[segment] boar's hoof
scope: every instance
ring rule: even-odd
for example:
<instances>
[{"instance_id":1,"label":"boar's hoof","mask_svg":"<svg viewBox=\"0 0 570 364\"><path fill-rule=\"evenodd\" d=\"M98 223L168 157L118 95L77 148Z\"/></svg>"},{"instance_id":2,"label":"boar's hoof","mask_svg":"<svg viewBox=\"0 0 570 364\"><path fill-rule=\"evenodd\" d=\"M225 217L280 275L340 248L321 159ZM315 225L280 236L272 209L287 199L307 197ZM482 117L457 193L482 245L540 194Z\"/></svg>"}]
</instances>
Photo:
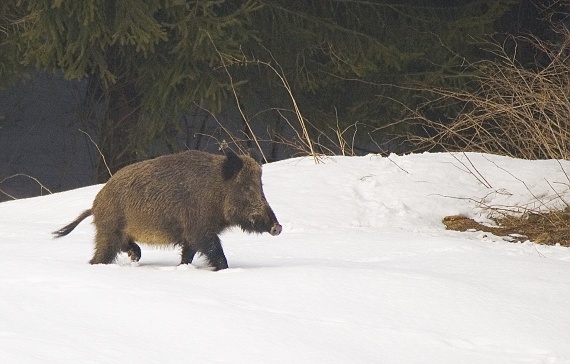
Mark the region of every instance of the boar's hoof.
<instances>
[{"instance_id":1,"label":"boar's hoof","mask_svg":"<svg viewBox=\"0 0 570 364\"><path fill-rule=\"evenodd\" d=\"M131 241L130 241L127 246L127 247L122 250L127 253L132 262L138 262L140 259L142 254L141 251L140 247L135 243Z\"/></svg>"},{"instance_id":2,"label":"boar's hoof","mask_svg":"<svg viewBox=\"0 0 570 364\"><path fill-rule=\"evenodd\" d=\"M282 226L279 224L275 224L271 227L270 232L270 234L274 236L276 236L280 234L282 230Z\"/></svg>"},{"instance_id":3,"label":"boar's hoof","mask_svg":"<svg viewBox=\"0 0 570 364\"><path fill-rule=\"evenodd\" d=\"M141 256L140 250L138 253L131 250L127 252L127 253L132 262L138 262L140 260Z\"/></svg>"}]
</instances>

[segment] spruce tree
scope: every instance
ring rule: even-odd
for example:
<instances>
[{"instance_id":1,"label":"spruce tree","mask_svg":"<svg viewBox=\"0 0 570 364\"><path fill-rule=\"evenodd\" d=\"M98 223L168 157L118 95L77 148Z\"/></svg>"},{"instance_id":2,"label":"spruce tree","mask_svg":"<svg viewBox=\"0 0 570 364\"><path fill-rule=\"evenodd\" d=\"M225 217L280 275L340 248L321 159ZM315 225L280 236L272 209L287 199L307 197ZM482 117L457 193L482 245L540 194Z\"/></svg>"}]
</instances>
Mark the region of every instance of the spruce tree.
<instances>
[{"instance_id":1,"label":"spruce tree","mask_svg":"<svg viewBox=\"0 0 570 364\"><path fill-rule=\"evenodd\" d=\"M26 18L25 26L12 28L10 37L0 38L0 56L5 69L16 68L12 62L39 69L63 73L68 79L85 79L88 83L88 98L101 109L98 143L112 172L125 165L145 157L148 145L161 142L177 148L171 137L178 133L181 115L199 107L217 113L225 102L233 102L235 91L248 116L259 112L259 100L266 102L265 109L290 109L291 101L274 69L283 73L307 120L320 130L362 122L377 128L404 117L402 110L418 102L417 92L408 86L419 83L436 85L447 82L466 83L462 75L453 74L462 60L454 54L479 55L472 41L492 31L494 23L514 1L508 0L488 0L458 1L456 6L413 0L401 1L291 0L86 0L76 1L54 0L5 0L0 6L8 18ZM102 163L98 173L101 181L108 177L107 169ZM287 114L280 111L275 117L275 128ZM263 113L266 121L270 113Z\"/></svg>"},{"instance_id":2,"label":"spruce tree","mask_svg":"<svg viewBox=\"0 0 570 364\"><path fill-rule=\"evenodd\" d=\"M188 109L196 103L214 111L219 110L228 88L227 81L212 68L218 58L212 42L224 53L237 55L241 44L253 35L249 28L252 13L260 6L253 1L240 1L239 5L227 6L224 1L214 0L185 1L167 0L140 1L136 0L91 0L73 1L51 0L12 1L12 12L25 12L31 23L17 37L23 49L18 54L27 65L51 71L62 71L65 77L71 79L87 79L89 84L89 97L104 108L98 141L100 150L106 157L106 165L100 164L99 181L108 178L107 165L112 172L144 156L145 146L159 138L169 125L176 126L180 111Z\"/></svg>"}]
</instances>

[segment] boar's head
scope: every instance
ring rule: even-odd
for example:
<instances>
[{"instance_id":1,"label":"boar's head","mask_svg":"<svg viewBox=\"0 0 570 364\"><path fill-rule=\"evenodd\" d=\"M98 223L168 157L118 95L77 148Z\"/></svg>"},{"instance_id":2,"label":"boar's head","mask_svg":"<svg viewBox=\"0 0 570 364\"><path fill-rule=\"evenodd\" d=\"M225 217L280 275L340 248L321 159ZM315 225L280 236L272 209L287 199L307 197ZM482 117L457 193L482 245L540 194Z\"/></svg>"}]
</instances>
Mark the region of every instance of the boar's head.
<instances>
[{"instance_id":1,"label":"boar's head","mask_svg":"<svg viewBox=\"0 0 570 364\"><path fill-rule=\"evenodd\" d=\"M268 232L272 235L280 235L282 228L273 211L269 205L264 195L261 180L261 165L249 156L239 156L232 152L228 151L222 166L222 175L224 182L224 186L227 188L224 206L224 213L226 221L231 225L237 225L243 230L247 232L259 233Z\"/></svg>"}]
</instances>

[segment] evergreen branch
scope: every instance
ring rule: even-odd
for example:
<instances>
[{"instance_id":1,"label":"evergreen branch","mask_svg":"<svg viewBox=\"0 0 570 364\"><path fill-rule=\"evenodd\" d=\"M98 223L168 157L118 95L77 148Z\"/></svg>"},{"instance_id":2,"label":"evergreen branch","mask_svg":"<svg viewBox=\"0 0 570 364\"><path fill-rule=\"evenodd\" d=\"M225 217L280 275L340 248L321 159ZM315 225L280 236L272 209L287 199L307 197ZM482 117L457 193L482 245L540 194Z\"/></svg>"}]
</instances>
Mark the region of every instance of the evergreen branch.
<instances>
[{"instance_id":1,"label":"evergreen branch","mask_svg":"<svg viewBox=\"0 0 570 364\"><path fill-rule=\"evenodd\" d=\"M315 29L327 29L330 31L351 36L355 36L357 38L366 40L380 47L384 52L393 53L395 49L384 45L374 36L352 29L344 27L330 20L315 16L312 16L306 13L289 9L267 1L262 0L261 3L265 4L269 9L276 10L284 14L292 16L306 21L310 24L314 26Z\"/></svg>"}]
</instances>

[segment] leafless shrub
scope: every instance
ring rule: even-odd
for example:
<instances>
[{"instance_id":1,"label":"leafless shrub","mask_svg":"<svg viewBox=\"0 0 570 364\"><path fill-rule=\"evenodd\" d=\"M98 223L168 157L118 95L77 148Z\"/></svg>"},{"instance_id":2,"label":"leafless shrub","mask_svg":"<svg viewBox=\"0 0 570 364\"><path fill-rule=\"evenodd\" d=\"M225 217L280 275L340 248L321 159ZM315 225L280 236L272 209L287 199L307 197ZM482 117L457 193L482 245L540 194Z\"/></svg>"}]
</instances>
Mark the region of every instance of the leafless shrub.
<instances>
[{"instance_id":1,"label":"leafless shrub","mask_svg":"<svg viewBox=\"0 0 570 364\"><path fill-rule=\"evenodd\" d=\"M563 24L551 21L551 25L557 36L557 41L547 41L531 35L521 36L510 36L501 42L496 41L489 43L492 59L469 65L467 69L475 75L475 87L469 91L453 89L434 89L430 90L438 99L423 105L415 112L418 119L432 136L412 138L421 149L440 147L450 151L472 151L498 154L527 159L570 159L570 72L570 30ZM451 122L432 121L426 114L429 108L436 107L440 101L457 104L461 110ZM531 65L520 63L516 51L523 46L527 49L531 49L537 56Z\"/></svg>"}]
</instances>

